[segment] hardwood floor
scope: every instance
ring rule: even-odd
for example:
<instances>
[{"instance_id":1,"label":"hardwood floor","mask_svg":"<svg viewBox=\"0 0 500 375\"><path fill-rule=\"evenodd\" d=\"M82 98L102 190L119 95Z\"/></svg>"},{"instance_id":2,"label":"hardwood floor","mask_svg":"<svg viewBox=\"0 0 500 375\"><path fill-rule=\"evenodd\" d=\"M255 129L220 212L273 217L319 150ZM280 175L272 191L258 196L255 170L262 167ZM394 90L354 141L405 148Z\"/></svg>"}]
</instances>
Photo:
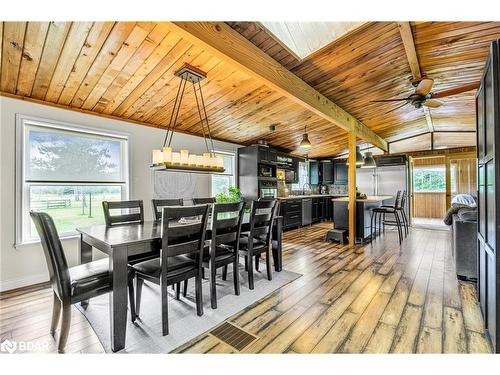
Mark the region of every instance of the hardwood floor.
<instances>
[{"instance_id":1,"label":"hardwood floor","mask_svg":"<svg viewBox=\"0 0 500 375\"><path fill-rule=\"evenodd\" d=\"M457 282L447 232L412 228L410 236L398 247L396 232L389 231L372 244L352 248L324 242L325 234L332 224L322 223L298 230L286 232L284 236L284 268L304 275L229 319L230 322L260 337L242 352L249 353L483 353L492 351L485 336L474 284ZM20 293L4 293L0 298L0 340L30 340L39 344L35 350L50 352L56 351L56 342L48 333L51 314L51 292L48 288ZM83 316L74 308L72 325L67 348L67 352L99 353L104 351L93 331ZM233 348L207 333L178 348L175 353L229 353L236 352Z\"/></svg>"}]
</instances>

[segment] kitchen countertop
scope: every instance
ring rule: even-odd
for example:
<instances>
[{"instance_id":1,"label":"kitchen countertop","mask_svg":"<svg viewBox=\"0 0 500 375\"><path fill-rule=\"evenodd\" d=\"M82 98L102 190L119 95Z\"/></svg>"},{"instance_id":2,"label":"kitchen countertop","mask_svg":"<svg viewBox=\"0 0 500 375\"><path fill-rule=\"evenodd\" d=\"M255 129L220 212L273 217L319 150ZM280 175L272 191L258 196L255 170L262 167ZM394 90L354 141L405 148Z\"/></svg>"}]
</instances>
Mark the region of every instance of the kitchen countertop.
<instances>
[{"instance_id":1,"label":"kitchen countertop","mask_svg":"<svg viewBox=\"0 0 500 375\"><path fill-rule=\"evenodd\" d=\"M331 194L313 194L309 195L302 195L283 197L278 197L279 200L286 200L299 199L312 198L331 197L335 198L336 197L345 197L345 195Z\"/></svg>"},{"instance_id":2,"label":"kitchen countertop","mask_svg":"<svg viewBox=\"0 0 500 375\"><path fill-rule=\"evenodd\" d=\"M357 202L361 202L372 203L381 202L385 200L388 200L393 198L393 196L367 196L367 198L365 199L356 199ZM348 197L341 197L337 198L333 198L332 201L337 202L348 202Z\"/></svg>"}]
</instances>

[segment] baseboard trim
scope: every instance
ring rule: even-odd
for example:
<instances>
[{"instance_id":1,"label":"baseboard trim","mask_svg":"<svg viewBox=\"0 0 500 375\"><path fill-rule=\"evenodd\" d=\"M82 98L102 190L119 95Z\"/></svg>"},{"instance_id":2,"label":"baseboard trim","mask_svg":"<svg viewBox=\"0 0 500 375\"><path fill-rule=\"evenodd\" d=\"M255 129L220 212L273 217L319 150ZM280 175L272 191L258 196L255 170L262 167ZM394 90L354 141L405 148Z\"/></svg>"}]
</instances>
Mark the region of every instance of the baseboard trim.
<instances>
[{"instance_id":1,"label":"baseboard trim","mask_svg":"<svg viewBox=\"0 0 500 375\"><path fill-rule=\"evenodd\" d=\"M49 277L47 273L33 275L21 278L2 281L0 283L0 292L10 291L11 290L25 287L49 281Z\"/></svg>"}]
</instances>

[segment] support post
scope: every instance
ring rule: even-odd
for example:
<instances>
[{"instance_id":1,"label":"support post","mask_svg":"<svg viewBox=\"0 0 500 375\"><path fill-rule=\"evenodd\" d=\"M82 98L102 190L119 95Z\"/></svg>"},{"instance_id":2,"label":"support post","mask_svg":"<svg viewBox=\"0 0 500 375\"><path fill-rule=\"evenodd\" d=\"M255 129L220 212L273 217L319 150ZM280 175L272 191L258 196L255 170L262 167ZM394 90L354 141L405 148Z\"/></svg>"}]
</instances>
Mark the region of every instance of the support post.
<instances>
[{"instance_id":1,"label":"support post","mask_svg":"<svg viewBox=\"0 0 500 375\"><path fill-rule=\"evenodd\" d=\"M354 247L356 236L356 132L349 132L348 135L349 152L348 183L348 196L349 200L348 204L349 226L349 245Z\"/></svg>"}]
</instances>

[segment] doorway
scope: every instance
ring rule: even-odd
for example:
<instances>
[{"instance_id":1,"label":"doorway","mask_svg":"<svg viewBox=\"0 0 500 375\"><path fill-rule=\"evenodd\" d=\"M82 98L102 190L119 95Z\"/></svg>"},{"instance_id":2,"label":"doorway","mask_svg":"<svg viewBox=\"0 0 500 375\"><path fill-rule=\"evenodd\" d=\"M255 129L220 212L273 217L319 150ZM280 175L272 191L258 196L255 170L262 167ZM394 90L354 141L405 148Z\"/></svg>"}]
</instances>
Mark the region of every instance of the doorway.
<instances>
[{"instance_id":1,"label":"doorway","mask_svg":"<svg viewBox=\"0 0 500 375\"><path fill-rule=\"evenodd\" d=\"M444 224L443 219L451 205L453 198L459 194L469 194L476 195L477 188L476 173L477 160L475 154L468 152L443 155L439 156L417 157L411 158L410 166L411 180L411 216L413 225L434 229L448 230L448 226Z\"/></svg>"}]
</instances>

